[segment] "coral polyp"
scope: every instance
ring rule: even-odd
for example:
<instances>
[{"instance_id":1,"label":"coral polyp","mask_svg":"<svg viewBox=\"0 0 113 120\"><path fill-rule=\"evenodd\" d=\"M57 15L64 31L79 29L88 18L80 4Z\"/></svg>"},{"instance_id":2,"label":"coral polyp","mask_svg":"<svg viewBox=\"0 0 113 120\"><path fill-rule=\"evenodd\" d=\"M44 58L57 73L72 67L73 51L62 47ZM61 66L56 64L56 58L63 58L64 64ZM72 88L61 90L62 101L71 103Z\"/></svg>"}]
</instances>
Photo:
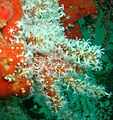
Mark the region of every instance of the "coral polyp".
<instances>
[{"instance_id":1,"label":"coral polyp","mask_svg":"<svg viewBox=\"0 0 113 120\"><path fill-rule=\"evenodd\" d=\"M10 98L14 96L18 97L23 98L27 96L35 96L34 101L36 100L41 107L40 113L48 114L47 120L51 120L54 115L56 120L67 120L68 117L71 116L70 120L84 120L82 119L92 120L95 116L97 118L100 116L96 109L98 103L101 98L106 97L106 98L110 97L111 93L107 91L105 86L97 83L96 78L93 73L97 72L101 72L103 69L103 64L102 60L105 53L105 49L100 46L92 44L90 39L83 39L78 22L78 19L82 18L87 15L97 16L97 7L93 0L80 0L79 2L75 0L37 0L7 0L10 4L10 6L13 11L8 11L11 13L7 15L3 13L7 18L5 22L6 25L1 27L0 48L0 91L2 91L0 94L0 99L5 99ZM78 106L82 106L83 103L83 109L87 108L88 111L77 110ZM91 104L95 110L92 114L91 109L89 104ZM84 102L85 100L88 106L86 107ZM94 101L95 104L90 103L90 101ZM81 115L81 118L78 116Z\"/></svg>"}]
</instances>

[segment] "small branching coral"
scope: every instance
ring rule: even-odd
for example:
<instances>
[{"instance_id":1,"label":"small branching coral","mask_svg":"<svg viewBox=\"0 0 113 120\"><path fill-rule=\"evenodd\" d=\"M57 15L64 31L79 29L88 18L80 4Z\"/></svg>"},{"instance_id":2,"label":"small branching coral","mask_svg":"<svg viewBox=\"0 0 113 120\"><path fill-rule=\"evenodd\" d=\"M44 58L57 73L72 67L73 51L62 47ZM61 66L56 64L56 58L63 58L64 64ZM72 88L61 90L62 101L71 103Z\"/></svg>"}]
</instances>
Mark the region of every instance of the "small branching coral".
<instances>
[{"instance_id":1,"label":"small branching coral","mask_svg":"<svg viewBox=\"0 0 113 120\"><path fill-rule=\"evenodd\" d=\"M91 44L88 39L87 41L83 40L76 39L76 40L67 40L64 34L64 29L60 24L60 17L63 16L63 11L59 8L57 0L53 2L53 1L50 0L46 1L37 1L37 5L35 0L31 1L33 2L27 1L23 1L23 6L24 14L23 18L19 21L17 25L20 27L19 36L17 36L17 40L19 41L23 40L24 42L24 48L28 64L32 64L26 69L33 71L28 72L32 75L35 82L38 82L41 87L41 90L46 94L49 99L48 99L52 104L52 105L55 110L59 109L60 105L60 103L64 102L63 97L63 93L61 92L62 87L68 91L72 86L72 88L74 93L77 94L83 94L85 93L90 96L92 94L93 96L110 95L104 91L104 87L101 87L92 83L90 79L94 79L93 78L89 78L87 74L87 69L96 70L101 70L102 68L101 58L103 54L103 49L102 49L98 46L91 46ZM35 6L35 4L37 6L37 10ZM33 13L29 11L31 11L32 8ZM40 7L43 6L45 7Z\"/></svg>"},{"instance_id":2,"label":"small branching coral","mask_svg":"<svg viewBox=\"0 0 113 120\"><path fill-rule=\"evenodd\" d=\"M45 101L44 101L47 107L57 115L62 118L65 116L63 114L67 105L71 103L68 103L67 93L78 95L92 97L96 98L103 96L110 96L110 94L106 92L104 87L97 85L92 76L91 78L88 74L89 71L98 71L102 70L102 64L101 59L105 51L99 46L92 46L89 40L84 40L76 38L77 39L72 39L68 40L65 35L64 31L64 27L61 25L60 21L61 17L65 14L63 11L63 7L59 7L58 0L31 0L33 1L27 0L22 0L23 16L20 21L15 21L16 26L19 28L18 34L13 35L14 39L12 37L8 36L10 43L11 48L8 48L12 55L11 57L8 53L1 54L1 56L5 55L6 56L1 58L1 62L4 66L2 73L2 78L4 74L5 81L11 81L15 83L12 88L15 94L16 95L24 97L24 92L26 93L29 87L31 86L32 89L32 93L36 94L40 97L39 95L43 96ZM6 48L2 48L0 53L5 52ZM20 88L17 86L21 86L24 85L21 89L22 92L20 94ZM8 35L5 29L5 35ZM15 49L14 46L15 44L17 44ZM31 85L33 80L34 82L32 86ZM25 85L29 85L26 88ZM21 80L25 83L20 82ZM27 81L30 79L31 81ZM7 69L7 71L4 70ZM17 81L17 83L14 82Z\"/></svg>"}]
</instances>

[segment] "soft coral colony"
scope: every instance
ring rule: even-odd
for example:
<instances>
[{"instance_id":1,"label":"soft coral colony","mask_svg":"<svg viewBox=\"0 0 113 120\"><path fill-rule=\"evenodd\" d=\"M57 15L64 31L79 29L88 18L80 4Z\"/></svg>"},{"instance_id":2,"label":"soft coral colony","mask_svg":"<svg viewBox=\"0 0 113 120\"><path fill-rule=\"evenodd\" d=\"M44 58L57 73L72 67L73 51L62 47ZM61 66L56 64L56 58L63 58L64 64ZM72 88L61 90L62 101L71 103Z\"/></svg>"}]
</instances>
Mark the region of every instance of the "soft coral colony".
<instances>
[{"instance_id":1,"label":"soft coral colony","mask_svg":"<svg viewBox=\"0 0 113 120\"><path fill-rule=\"evenodd\" d=\"M44 98L48 107L55 112L62 111L68 105L68 101L65 94L65 91L74 94L83 95L91 97L109 96L110 94L106 92L104 87L95 84L94 78L88 75L89 70L98 71L102 70L102 64L101 60L103 53L104 55L103 49L99 46L91 45L90 40L74 39L68 39L65 35L64 30L65 32L65 24L63 28L61 21L62 16L63 17L67 15L64 12L65 5L61 4L62 0L60 2L60 7L58 0L31 0L33 1L27 0L6 0L6 3L1 0L0 2L8 5L7 9L4 8L8 14L3 16L0 20L2 27L1 26L0 51L0 98L3 99L13 96L24 97L30 93L30 86L32 89L32 93L40 92L36 94L41 94ZM81 15L84 16L85 12ZM1 11L0 15L2 15Z\"/></svg>"},{"instance_id":2,"label":"soft coral colony","mask_svg":"<svg viewBox=\"0 0 113 120\"><path fill-rule=\"evenodd\" d=\"M33 82L28 80L23 76L25 75L21 75L23 71L24 66L24 62L26 58L24 54L24 48L23 43L15 41L13 42L10 41L14 39L14 35L17 35L17 32L16 21L21 19L22 13L21 5L20 1L16 1L16 2L12 0L11 1L7 0L1 0L0 3L0 18L1 26L0 43L0 68L1 66L0 73L0 88L1 92L0 94L0 98L5 99L13 95L20 96L18 97L23 97L27 95L30 91L30 86L32 83ZM14 17L17 13L18 16ZM15 9L15 5L17 5L16 7ZM19 10L19 11L16 10L20 9ZM3 11L5 12L2 12ZM14 11L16 12L13 12Z\"/></svg>"}]
</instances>

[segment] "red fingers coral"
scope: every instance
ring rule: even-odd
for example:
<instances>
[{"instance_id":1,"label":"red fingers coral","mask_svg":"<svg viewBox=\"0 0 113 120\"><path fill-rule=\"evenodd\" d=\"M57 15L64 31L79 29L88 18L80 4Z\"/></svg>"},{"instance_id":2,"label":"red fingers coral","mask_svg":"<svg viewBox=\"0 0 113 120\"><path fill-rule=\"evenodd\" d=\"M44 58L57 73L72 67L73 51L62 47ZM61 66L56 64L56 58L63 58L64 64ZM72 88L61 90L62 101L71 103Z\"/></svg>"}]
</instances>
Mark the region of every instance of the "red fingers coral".
<instances>
[{"instance_id":1,"label":"red fingers coral","mask_svg":"<svg viewBox=\"0 0 113 120\"><path fill-rule=\"evenodd\" d=\"M32 83L32 81L28 80L22 75L24 63L23 62L25 59L25 57L23 53L23 44L21 43L15 43L11 44L9 43L1 44L0 42L0 91L1 91L0 95L0 99L4 99L9 98L9 97L14 95L19 97L23 97L27 96L30 92L30 87Z\"/></svg>"},{"instance_id":2,"label":"red fingers coral","mask_svg":"<svg viewBox=\"0 0 113 120\"><path fill-rule=\"evenodd\" d=\"M0 99L6 99L12 96L23 97L27 96L30 92L30 86L32 85L32 81L28 80L25 80L27 79L23 76L20 76L16 74L16 75L12 77L15 77L15 81L8 81L2 78L0 80Z\"/></svg>"},{"instance_id":3,"label":"red fingers coral","mask_svg":"<svg viewBox=\"0 0 113 120\"><path fill-rule=\"evenodd\" d=\"M76 37L81 38L82 38L82 34L80 28L80 26L78 22L75 22L73 25L73 27L69 27L65 32L65 36L66 34L67 38L72 39L70 38L76 39Z\"/></svg>"},{"instance_id":4,"label":"red fingers coral","mask_svg":"<svg viewBox=\"0 0 113 120\"><path fill-rule=\"evenodd\" d=\"M13 14L13 11L11 3L10 4L9 0L0 0L0 28L4 27L6 25L7 21L9 21L11 18Z\"/></svg>"},{"instance_id":5,"label":"red fingers coral","mask_svg":"<svg viewBox=\"0 0 113 120\"><path fill-rule=\"evenodd\" d=\"M65 27L69 25L70 24L71 24L76 21L80 18L84 17L86 14L94 14L94 16L97 12L96 6L92 0L78 0L80 1L76 0L67 0L63 1L65 0L61 0L59 1L59 5L60 7L63 3L64 5L64 11L66 15L66 17L62 19L63 25Z\"/></svg>"},{"instance_id":6,"label":"red fingers coral","mask_svg":"<svg viewBox=\"0 0 113 120\"><path fill-rule=\"evenodd\" d=\"M22 61L26 59L25 58L22 54L23 50L23 46L22 43L16 43L12 44L6 43L8 44L0 44L0 66L1 72L3 77L9 74L12 74L16 69L15 65L16 67L19 63L20 65Z\"/></svg>"},{"instance_id":7,"label":"red fingers coral","mask_svg":"<svg viewBox=\"0 0 113 120\"><path fill-rule=\"evenodd\" d=\"M71 39L69 38L71 38L75 39L76 37L80 38L82 37L79 26L77 22L77 21L79 18L83 18L86 14L91 14L96 15L97 13L97 9L95 3L94 4L93 0L78 0L80 1L76 0L59 0L59 6L65 5L64 6L64 11L66 15L66 16L61 19L61 22L64 27L66 31L66 34L67 38Z\"/></svg>"},{"instance_id":8,"label":"red fingers coral","mask_svg":"<svg viewBox=\"0 0 113 120\"><path fill-rule=\"evenodd\" d=\"M13 15L11 19L9 20L7 24L2 30L3 35L7 42L8 40L8 42L11 41L13 38L14 40L14 35L17 35L18 33L19 28L18 27L16 24L17 21L20 20L23 15L21 4L21 1L19 0L10 0L10 1L12 5L13 11Z\"/></svg>"},{"instance_id":9,"label":"red fingers coral","mask_svg":"<svg viewBox=\"0 0 113 120\"><path fill-rule=\"evenodd\" d=\"M1 91L0 95L0 99L4 99L9 98L9 97L14 95L20 97L24 97L29 94L30 90L30 87L32 83L32 81L28 81L22 74L23 70L23 62L25 59L24 53L23 50L23 43L19 42L19 43L16 42L10 43L11 40L14 40L14 35L17 35L18 33L19 28L18 27L16 24L17 21L20 20L23 15L21 4L21 1L19 0L4 0L6 1L0 0L0 20L2 20L3 22L0 21L0 28L2 28L2 33L0 39L0 91ZM5 28L3 25L4 22ZM2 35L3 33L3 37Z\"/></svg>"},{"instance_id":10,"label":"red fingers coral","mask_svg":"<svg viewBox=\"0 0 113 120\"><path fill-rule=\"evenodd\" d=\"M27 80L26 79L24 76L19 76L19 74L16 78L16 82L15 80L12 87L12 91L14 95L19 97L23 97L27 96L30 92L30 86L31 86L33 81Z\"/></svg>"}]
</instances>

